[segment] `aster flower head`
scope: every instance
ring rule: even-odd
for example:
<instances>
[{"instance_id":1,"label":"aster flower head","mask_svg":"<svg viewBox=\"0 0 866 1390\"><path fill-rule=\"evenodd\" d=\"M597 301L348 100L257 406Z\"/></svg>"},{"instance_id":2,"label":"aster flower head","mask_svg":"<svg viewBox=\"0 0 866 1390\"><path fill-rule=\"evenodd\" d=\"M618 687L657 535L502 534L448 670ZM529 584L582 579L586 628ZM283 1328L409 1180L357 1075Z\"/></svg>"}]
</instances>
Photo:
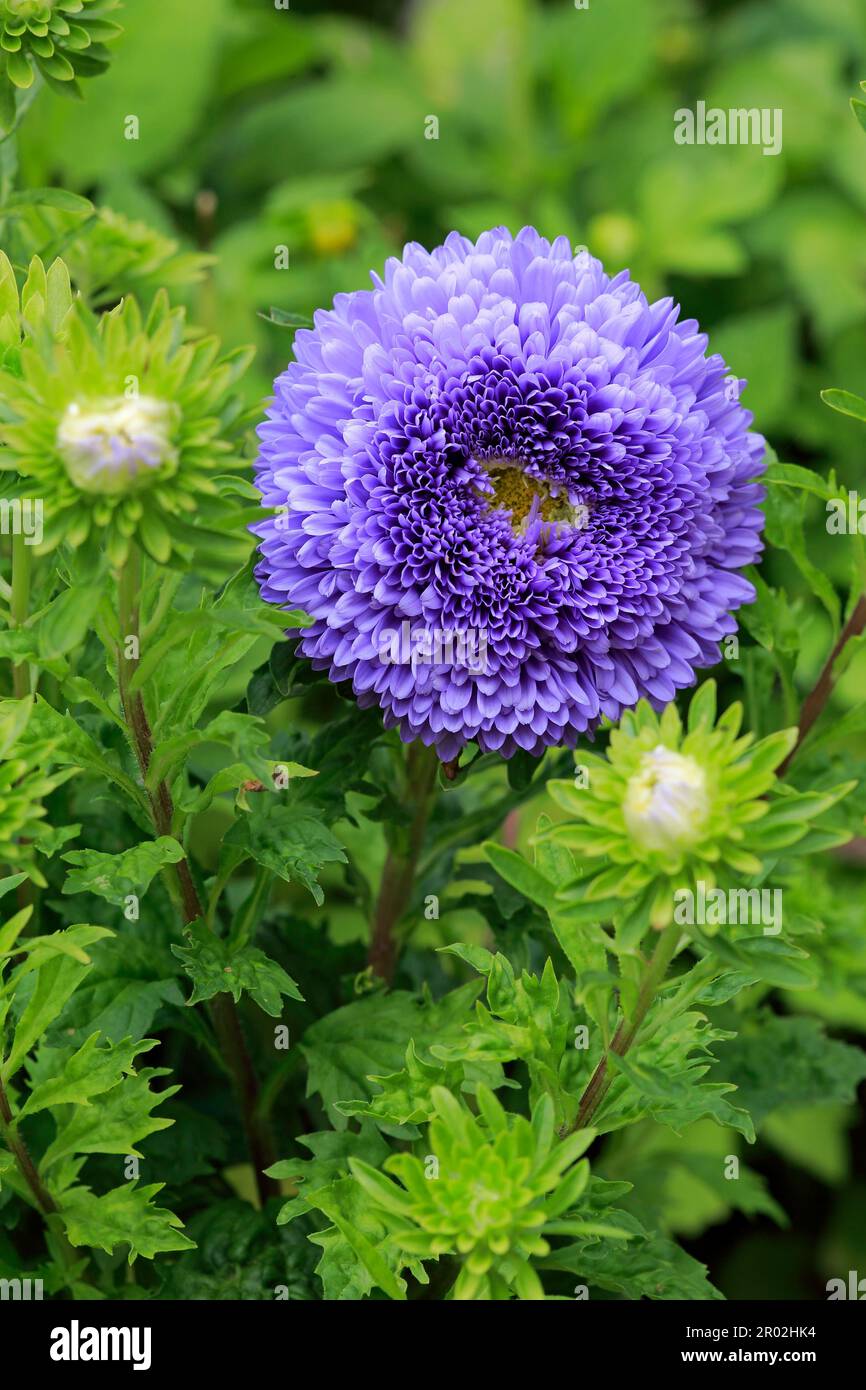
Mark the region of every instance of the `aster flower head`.
<instances>
[{"instance_id":1,"label":"aster flower head","mask_svg":"<svg viewBox=\"0 0 866 1390\"><path fill-rule=\"evenodd\" d=\"M400 1181L394 1181L361 1160L349 1159L354 1176L374 1203L384 1210L390 1232L407 1256L423 1259L456 1256L462 1265L452 1295L457 1301L508 1298L543 1299L543 1287L531 1261L549 1254L548 1234L580 1235L590 1230L576 1211L589 1179L589 1164L580 1158L594 1138L595 1130L580 1130L561 1141L555 1131L553 1102L547 1094L534 1107L532 1120L507 1113L490 1090L477 1087L478 1117L444 1087L433 1088L435 1115L429 1126L429 1154L425 1160L410 1154L392 1155L383 1166Z\"/></svg>"},{"instance_id":2,"label":"aster flower head","mask_svg":"<svg viewBox=\"0 0 866 1390\"><path fill-rule=\"evenodd\" d=\"M46 500L46 527L39 554L64 541L76 547L87 543L116 566L122 564L134 538L161 564L195 541L196 526L216 518L222 504L214 471L231 463L231 436L243 417L233 387L250 358L245 350L219 358L219 343L188 328L182 309L172 309L164 292L157 295L146 318L133 298L126 299L114 310L97 318L79 301L32 329L33 306L54 301L43 270L44 289L22 291L21 318L25 333L5 382L6 406L0 429L0 467L20 473ZM9 332L14 316L9 312L0 318L0 338Z\"/></svg>"},{"instance_id":3,"label":"aster flower head","mask_svg":"<svg viewBox=\"0 0 866 1390\"><path fill-rule=\"evenodd\" d=\"M0 117L5 125L8 120L9 93L15 90L30 88L37 72L57 91L79 94L77 78L98 75L108 66L110 54L105 44L121 33L121 27L107 16L118 7L119 0L0 0L0 85L5 97ZM10 111L14 120L13 103Z\"/></svg>"},{"instance_id":4,"label":"aster flower head","mask_svg":"<svg viewBox=\"0 0 866 1390\"><path fill-rule=\"evenodd\" d=\"M501 227L472 242L454 232L433 253L411 243L370 290L341 295L295 338L295 360L275 382L275 399L261 428L257 478L264 504L279 511L261 526L259 581L265 599L313 617L298 649L336 682L351 680L361 706L378 705L405 740L420 739L449 761L469 742L505 756L575 741L643 698L660 708L720 656L719 641L737 627L730 613L755 595L739 571L760 552L762 439L749 431L751 416L737 401L725 363L669 298L651 304L625 271L611 278L594 258L526 227L515 237ZM429 638L421 663L392 642L404 626ZM459 656L484 644L482 665Z\"/></svg>"},{"instance_id":5,"label":"aster flower head","mask_svg":"<svg viewBox=\"0 0 866 1390\"><path fill-rule=\"evenodd\" d=\"M563 894L564 911L597 920L607 916L640 925L665 926L673 916L675 888L738 886L763 870L766 860L803 841L819 819L856 784L850 782L825 792L798 793L777 779L777 770L796 743L797 728L778 731L756 742L754 734L740 735L742 705L732 703L717 720L715 682L707 680L692 697L685 728L673 703L659 716L645 700L624 714L619 728L612 731L606 757L580 751L580 774L572 781L556 779L547 784L554 799L568 814L570 819L547 827L541 834L573 851L581 875Z\"/></svg>"}]
</instances>

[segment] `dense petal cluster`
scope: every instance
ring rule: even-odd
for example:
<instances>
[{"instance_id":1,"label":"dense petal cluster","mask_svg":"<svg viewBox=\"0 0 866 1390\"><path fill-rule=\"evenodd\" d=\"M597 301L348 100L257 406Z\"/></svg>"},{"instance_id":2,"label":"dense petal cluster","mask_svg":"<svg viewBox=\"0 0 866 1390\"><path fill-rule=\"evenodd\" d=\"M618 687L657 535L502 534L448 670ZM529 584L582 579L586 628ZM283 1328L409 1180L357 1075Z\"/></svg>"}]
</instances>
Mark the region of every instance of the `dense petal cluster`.
<instances>
[{"instance_id":1,"label":"dense petal cluster","mask_svg":"<svg viewBox=\"0 0 866 1390\"><path fill-rule=\"evenodd\" d=\"M295 360L275 383L275 398L260 432L258 482L265 504L279 511L262 526L258 576L264 596L278 605L304 608L314 620L299 649L335 681L351 680L360 705L378 704L405 739L419 738L450 760L469 741L506 755L574 741L606 716L615 721L642 696L659 708L720 657L720 640L737 627L730 612L754 597L740 570L760 552L762 439L748 431L752 416L738 403L739 384L669 298L651 304L625 271L612 279L592 256L526 228L515 237L499 228L472 242L454 233L431 254L415 243L390 262L374 290L343 294L295 339Z\"/></svg>"}]
</instances>

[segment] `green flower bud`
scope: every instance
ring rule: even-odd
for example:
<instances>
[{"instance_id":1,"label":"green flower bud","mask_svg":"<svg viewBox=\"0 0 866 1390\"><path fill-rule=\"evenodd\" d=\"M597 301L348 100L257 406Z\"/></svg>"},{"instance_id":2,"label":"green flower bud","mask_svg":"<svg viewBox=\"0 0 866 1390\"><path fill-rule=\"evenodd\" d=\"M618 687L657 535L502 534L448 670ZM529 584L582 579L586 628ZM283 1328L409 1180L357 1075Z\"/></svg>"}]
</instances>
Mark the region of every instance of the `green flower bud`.
<instances>
[{"instance_id":1,"label":"green flower bud","mask_svg":"<svg viewBox=\"0 0 866 1390\"><path fill-rule=\"evenodd\" d=\"M534 1262L551 1251L546 1236L551 1231L579 1234L582 1230L580 1205L590 1178L588 1162L580 1158L595 1136L593 1129L580 1129L561 1141L555 1129L552 1099L546 1094L536 1103L531 1120L507 1113L491 1091L479 1084L477 1091L478 1116L445 1088L433 1087L432 1097L435 1113L429 1128L429 1152L425 1159L413 1154L394 1155L383 1165L398 1181L379 1173L361 1160L349 1159L351 1171L366 1193L382 1211L383 1218L396 1217L400 1225L395 1237L409 1256L436 1259L449 1253L461 1261L461 1271L452 1293L455 1300L545 1297Z\"/></svg>"},{"instance_id":2,"label":"green flower bud","mask_svg":"<svg viewBox=\"0 0 866 1390\"><path fill-rule=\"evenodd\" d=\"M581 877L569 892L569 913L584 920L610 919L632 946L650 926L661 928L672 920L676 891L702 882L707 886L739 887L763 871L767 862L807 837L812 826L856 784L846 783L817 793L800 793L777 782L776 771L796 742L797 729L779 730L758 741L741 731L742 707L736 702L717 717L715 683L709 680L693 695L684 726L674 702L658 714L643 700L612 730L606 756L580 750L581 782L551 780L548 790L570 818L550 826L539 838L554 840L580 859Z\"/></svg>"},{"instance_id":3,"label":"green flower bud","mask_svg":"<svg viewBox=\"0 0 866 1390\"><path fill-rule=\"evenodd\" d=\"M223 530L237 498L221 487L220 473L234 467L233 448L247 423L234 387L251 358L243 349L220 358L218 342L187 327L183 310L172 309L165 293L159 291L145 319L133 295L99 318L79 299L72 302L66 270L57 262L47 271L35 260L21 296L28 313L15 314L18 295L14 273L0 252L0 301L11 306L0 317L0 345L7 344L17 368L3 375L5 416L0 425L0 471L14 471L29 481L35 494L52 499L40 553L48 553L62 542L86 552L82 564L121 566L134 542L162 565L196 541L196 532ZM249 542L241 527L237 539L226 541L241 563ZM36 324L32 324L39 305L51 306ZM120 394L124 384L136 386L136 396Z\"/></svg>"}]
</instances>

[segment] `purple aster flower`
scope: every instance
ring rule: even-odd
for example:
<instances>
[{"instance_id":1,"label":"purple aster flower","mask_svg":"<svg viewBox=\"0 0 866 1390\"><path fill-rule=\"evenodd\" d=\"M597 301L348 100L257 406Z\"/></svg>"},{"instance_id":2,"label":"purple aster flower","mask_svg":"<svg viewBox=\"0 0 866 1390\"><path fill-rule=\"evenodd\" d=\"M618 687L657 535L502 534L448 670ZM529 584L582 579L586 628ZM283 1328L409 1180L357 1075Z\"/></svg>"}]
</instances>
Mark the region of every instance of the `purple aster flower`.
<instances>
[{"instance_id":1,"label":"purple aster flower","mask_svg":"<svg viewBox=\"0 0 866 1390\"><path fill-rule=\"evenodd\" d=\"M645 697L658 709L720 658L720 640L737 628L730 612L755 597L739 570L760 553L763 442L737 398L739 386L693 321L680 322L671 298L651 304L625 271L612 278L586 251L575 255L564 236L550 243L529 227L515 237L501 227L472 242L454 232L433 253L411 243L369 290L341 295L294 339L296 359L276 381L274 401L261 428L257 476L264 503L280 512L256 528L262 540L257 576L264 598L280 606L304 608L314 621L300 639L300 651L336 682L351 680L360 705L378 704L405 740L420 739L450 761L469 740L505 755L566 744Z\"/></svg>"}]
</instances>

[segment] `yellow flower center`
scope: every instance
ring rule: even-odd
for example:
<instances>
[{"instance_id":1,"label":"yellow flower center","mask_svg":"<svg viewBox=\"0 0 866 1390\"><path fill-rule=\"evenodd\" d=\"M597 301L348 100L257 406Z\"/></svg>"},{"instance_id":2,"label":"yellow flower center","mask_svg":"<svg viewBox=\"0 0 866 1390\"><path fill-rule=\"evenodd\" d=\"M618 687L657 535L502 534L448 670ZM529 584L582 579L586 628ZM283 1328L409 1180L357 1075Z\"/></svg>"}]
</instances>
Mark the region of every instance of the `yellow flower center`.
<instances>
[{"instance_id":1,"label":"yellow flower center","mask_svg":"<svg viewBox=\"0 0 866 1390\"><path fill-rule=\"evenodd\" d=\"M585 504L571 502L565 488L527 474L519 460L494 458L484 462L493 490L493 496L487 495L492 510L510 512L513 530L518 534L524 534L531 518L539 518L546 523L562 523L577 530L586 526L588 510Z\"/></svg>"}]
</instances>

